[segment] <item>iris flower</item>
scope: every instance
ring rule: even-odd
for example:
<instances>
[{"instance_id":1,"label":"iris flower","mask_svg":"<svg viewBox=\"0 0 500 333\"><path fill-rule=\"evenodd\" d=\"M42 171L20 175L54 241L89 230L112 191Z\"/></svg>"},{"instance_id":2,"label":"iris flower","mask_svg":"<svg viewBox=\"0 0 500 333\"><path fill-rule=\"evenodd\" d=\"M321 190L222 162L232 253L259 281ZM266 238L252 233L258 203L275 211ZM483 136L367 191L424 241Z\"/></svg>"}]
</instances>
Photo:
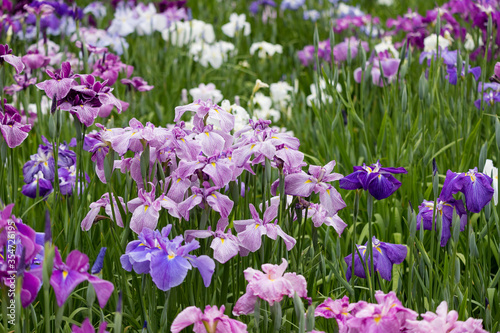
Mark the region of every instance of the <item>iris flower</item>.
<instances>
[{"instance_id":1,"label":"iris flower","mask_svg":"<svg viewBox=\"0 0 500 333\"><path fill-rule=\"evenodd\" d=\"M407 247L403 245L384 243L374 237L372 238L373 254L374 259L373 264L374 270L379 272L381 277L386 280L390 281L392 276L392 265L402 263L406 257L407 253ZM366 254L368 247L368 241L364 246L356 245L362 258L360 258L357 251L355 252L354 271L355 275L362 278L366 278L366 276L362 260L364 261L370 271L371 264L369 258ZM350 254L344 258L347 265L346 276L347 280L350 281L352 272L352 254Z\"/></svg>"},{"instance_id":2,"label":"iris flower","mask_svg":"<svg viewBox=\"0 0 500 333\"><path fill-rule=\"evenodd\" d=\"M87 272L90 267L88 256L77 250L70 252L66 259L66 263L62 261L61 256L56 246L55 250L54 267L52 275L50 279L50 283L54 289L58 306L60 307L64 304L71 293L82 281L89 281L94 288L101 308L105 306L114 289L113 283L101 279Z\"/></svg>"},{"instance_id":3,"label":"iris flower","mask_svg":"<svg viewBox=\"0 0 500 333\"><path fill-rule=\"evenodd\" d=\"M233 315L249 314L253 313L257 297L267 301L271 307L275 302L281 302L284 296L293 297L296 292L299 297L307 298L307 284L304 277L295 273L284 273L289 263L283 258L281 265L264 264L262 267L263 272L252 268L248 268L244 271L245 279L249 282L246 289L246 293L238 299L233 309Z\"/></svg>"},{"instance_id":4,"label":"iris flower","mask_svg":"<svg viewBox=\"0 0 500 333\"><path fill-rule=\"evenodd\" d=\"M126 252L121 258L122 267L128 271L133 270L141 274L149 273L153 281L159 289L165 291L181 284L187 275L188 270L192 270L192 267L198 268L206 287L210 285L215 266L214 260L205 255L195 256L188 253L199 248L199 242L195 240L182 245L184 240L182 236L178 236L171 240L167 238L173 225L169 225L162 229L161 233L147 228L144 228L139 236L139 240L130 242L127 246Z\"/></svg>"},{"instance_id":5,"label":"iris flower","mask_svg":"<svg viewBox=\"0 0 500 333\"><path fill-rule=\"evenodd\" d=\"M230 318L224 314L225 308L223 304L219 310L217 306L206 306L204 311L194 306L190 306L179 313L172 323L171 330L172 333L178 333L187 327L194 324L193 332L204 333L247 333L247 326L239 321Z\"/></svg>"},{"instance_id":6,"label":"iris flower","mask_svg":"<svg viewBox=\"0 0 500 333\"><path fill-rule=\"evenodd\" d=\"M380 200L388 197L394 193L402 184L391 174L408 173L403 167L394 168L392 167L387 168L382 166L378 160L377 163L369 166L364 165L362 166L354 166L354 173L351 174L339 180L340 188L350 190L361 189L367 190L375 199Z\"/></svg>"}]
</instances>

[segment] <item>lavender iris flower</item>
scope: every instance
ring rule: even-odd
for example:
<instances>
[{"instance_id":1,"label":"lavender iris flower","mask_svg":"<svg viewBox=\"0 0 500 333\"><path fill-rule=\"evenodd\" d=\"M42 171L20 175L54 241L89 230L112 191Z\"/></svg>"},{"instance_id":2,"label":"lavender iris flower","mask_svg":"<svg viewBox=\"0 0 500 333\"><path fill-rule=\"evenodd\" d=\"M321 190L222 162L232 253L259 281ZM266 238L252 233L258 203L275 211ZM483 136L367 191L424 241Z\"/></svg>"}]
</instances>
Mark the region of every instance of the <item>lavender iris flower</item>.
<instances>
[{"instance_id":1,"label":"lavender iris flower","mask_svg":"<svg viewBox=\"0 0 500 333\"><path fill-rule=\"evenodd\" d=\"M276 240L279 235L285 243L287 250L290 251L294 246L297 240L285 233L277 223L277 219L279 204L279 197L275 197L271 200L271 204L264 212L262 220L253 204L249 204L252 219L244 220L237 220L233 222L235 229L238 233L238 239L243 247L252 252L256 251L261 247L263 234L274 240Z\"/></svg>"},{"instance_id":2,"label":"lavender iris flower","mask_svg":"<svg viewBox=\"0 0 500 333\"><path fill-rule=\"evenodd\" d=\"M340 195L334 187L329 183L343 178L342 174L334 173L333 172L336 162L332 161L323 167L320 166L310 165L308 173L303 172L289 174L285 178L285 194L306 197L310 196L312 192L319 193L321 205L325 208L331 217L346 206Z\"/></svg>"},{"instance_id":3,"label":"lavender iris flower","mask_svg":"<svg viewBox=\"0 0 500 333\"><path fill-rule=\"evenodd\" d=\"M51 79L44 81L40 83L36 84L37 88L44 91L51 100L56 96L58 100L64 99L71 89L71 87L77 85L77 84L74 78L74 75L71 70L71 66L69 62L63 62L60 69L53 72L49 70L45 70Z\"/></svg>"},{"instance_id":4,"label":"lavender iris flower","mask_svg":"<svg viewBox=\"0 0 500 333\"><path fill-rule=\"evenodd\" d=\"M178 236L171 240L167 239L172 226L168 225L167 227L163 228L161 233L146 228L141 232L140 241L132 241L127 247L126 252L121 258L121 262L124 269L129 271L133 268L137 273L149 273L157 287L161 290L165 291L181 284L187 275L188 270L192 270L192 267L198 268L206 287L210 285L215 266L214 260L205 255L195 256L188 253L200 247L199 242L194 240L182 246L183 236Z\"/></svg>"},{"instance_id":5,"label":"lavender iris flower","mask_svg":"<svg viewBox=\"0 0 500 333\"><path fill-rule=\"evenodd\" d=\"M406 257L407 253L407 247L403 245L384 243L374 237L372 238L373 254L373 264L374 270L379 272L381 277L386 280L390 281L392 276L392 265L402 263ZM371 263L369 255L366 255L368 247L368 241L364 246L356 245L362 257L360 258L357 252L355 253L354 270L355 275L361 278L366 278L366 276L362 261L367 265L368 271L370 271ZM352 272L352 253L344 258L347 265L346 276L347 280L350 281Z\"/></svg>"},{"instance_id":6,"label":"lavender iris flower","mask_svg":"<svg viewBox=\"0 0 500 333\"><path fill-rule=\"evenodd\" d=\"M189 219L189 212L195 207L199 205L203 207L206 204L211 207L214 211L219 212L222 218L227 218L231 212L234 205L234 203L229 197L218 192L219 188L217 186L211 187L209 182L203 182L204 188L199 188L194 185L191 189L193 194L178 205L178 212L187 222Z\"/></svg>"},{"instance_id":7,"label":"lavender iris flower","mask_svg":"<svg viewBox=\"0 0 500 333\"><path fill-rule=\"evenodd\" d=\"M221 218L218 223L215 231L212 231L210 227L206 230L187 230L185 233L186 242L190 242L194 238L205 238L212 237L214 238L210 246L214 252L214 259L223 264L225 263L240 252L245 253L244 247L240 249L240 242L237 237L232 234L231 229L229 229L226 233L225 230L229 224L227 219Z\"/></svg>"},{"instance_id":8,"label":"lavender iris flower","mask_svg":"<svg viewBox=\"0 0 500 333\"><path fill-rule=\"evenodd\" d=\"M474 213L479 213L491 200L494 194L494 190L491 185L493 180L487 175L478 172L477 167L474 168L465 173L455 173L448 169L442 191L440 196L446 201L449 201L453 199L452 195L461 191L465 196L467 210L468 210Z\"/></svg>"},{"instance_id":9,"label":"lavender iris flower","mask_svg":"<svg viewBox=\"0 0 500 333\"><path fill-rule=\"evenodd\" d=\"M88 256L76 250L71 251L66 259L66 263L63 262L59 251L56 246L55 250L54 267L52 275L49 282L54 289L58 306L60 307L64 304L71 293L82 281L89 281L94 288L101 308L105 306L114 289L113 284L88 273L89 265L89 261Z\"/></svg>"},{"instance_id":10,"label":"lavender iris flower","mask_svg":"<svg viewBox=\"0 0 500 333\"><path fill-rule=\"evenodd\" d=\"M403 167L394 168L392 167L388 168L382 167L378 160L377 163L369 166L364 165L362 166L354 166L354 173L351 174L339 180L340 188L350 190L361 189L368 190L369 192L375 199L380 200L388 197L394 193L401 185L401 184L392 174L408 173Z\"/></svg>"}]
</instances>

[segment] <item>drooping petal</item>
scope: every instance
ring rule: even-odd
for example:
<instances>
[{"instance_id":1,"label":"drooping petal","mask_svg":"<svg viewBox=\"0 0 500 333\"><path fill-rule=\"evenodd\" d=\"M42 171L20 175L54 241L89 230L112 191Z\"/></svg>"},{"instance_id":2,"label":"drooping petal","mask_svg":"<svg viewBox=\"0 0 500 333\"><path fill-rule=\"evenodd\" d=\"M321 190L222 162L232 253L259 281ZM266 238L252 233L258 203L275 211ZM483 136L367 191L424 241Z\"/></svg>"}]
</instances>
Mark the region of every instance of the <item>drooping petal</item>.
<instances>
[{"instance_id":1,"label":"drooping petal","mask_svg":"<svg viewBox=\"0 0 500 333\"><path fill-rule=\"evenodd\" d=\"M171 333L179 333L185 328L197 322L201 322L203 312L198 308L194 306L190 306L185 309L179 313L172 323L171 328Z\"/></svg>"}]
</instances>

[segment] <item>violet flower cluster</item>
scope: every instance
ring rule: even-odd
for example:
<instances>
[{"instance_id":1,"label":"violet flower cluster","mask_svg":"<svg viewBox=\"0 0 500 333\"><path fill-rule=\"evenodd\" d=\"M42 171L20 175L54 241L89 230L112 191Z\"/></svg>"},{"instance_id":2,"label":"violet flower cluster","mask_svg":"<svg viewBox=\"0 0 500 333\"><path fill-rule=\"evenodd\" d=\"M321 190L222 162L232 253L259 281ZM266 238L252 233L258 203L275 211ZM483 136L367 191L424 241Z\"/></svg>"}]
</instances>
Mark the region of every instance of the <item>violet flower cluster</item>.
<instances>
[{"instance_id":1,"label":"violet flower cluster","mask_svg":"<svg viewBox=\"0 0 500 333\"><path fill-rule=\"evenodd\" d=\"M66 142L59 144L57 166L55 164L53 144L42 136L42 140L45 144L39 145L37 153L30 156L30 160L23 165L23 173L25 185L23 185L21 193L31 198L35 198L39 196L44 197L52 193L54 186L54 182L58 181L60 193L63 195L72 195L74 190L77 178L76 173L76 153L69 148L76 146L76 140L73 138L68 145ZM55 170L57 168L58 180L55 179Z\"/></svg>"}]
</instances>

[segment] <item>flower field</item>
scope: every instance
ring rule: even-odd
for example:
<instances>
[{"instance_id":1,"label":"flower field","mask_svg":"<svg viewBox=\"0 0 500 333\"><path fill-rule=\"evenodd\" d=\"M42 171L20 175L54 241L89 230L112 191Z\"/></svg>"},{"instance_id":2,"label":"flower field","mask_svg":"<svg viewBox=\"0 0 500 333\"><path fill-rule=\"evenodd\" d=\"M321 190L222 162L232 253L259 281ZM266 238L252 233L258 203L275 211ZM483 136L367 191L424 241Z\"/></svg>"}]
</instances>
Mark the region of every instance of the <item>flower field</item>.
<instances>
[{"instance_id":1,"label":"flower field","mask_svg":"<svg viewBox=\"0 0 500 333\"><path fill-rule=\"evenodd\" d=\"M2 0L0 8L0 332L192 332L202 333L257 332L382 332L500 332L500 207L498 203L498 166L500 162L500 0L401 1L373 0L140 1Z\"/></svg>"}]
</instances>

